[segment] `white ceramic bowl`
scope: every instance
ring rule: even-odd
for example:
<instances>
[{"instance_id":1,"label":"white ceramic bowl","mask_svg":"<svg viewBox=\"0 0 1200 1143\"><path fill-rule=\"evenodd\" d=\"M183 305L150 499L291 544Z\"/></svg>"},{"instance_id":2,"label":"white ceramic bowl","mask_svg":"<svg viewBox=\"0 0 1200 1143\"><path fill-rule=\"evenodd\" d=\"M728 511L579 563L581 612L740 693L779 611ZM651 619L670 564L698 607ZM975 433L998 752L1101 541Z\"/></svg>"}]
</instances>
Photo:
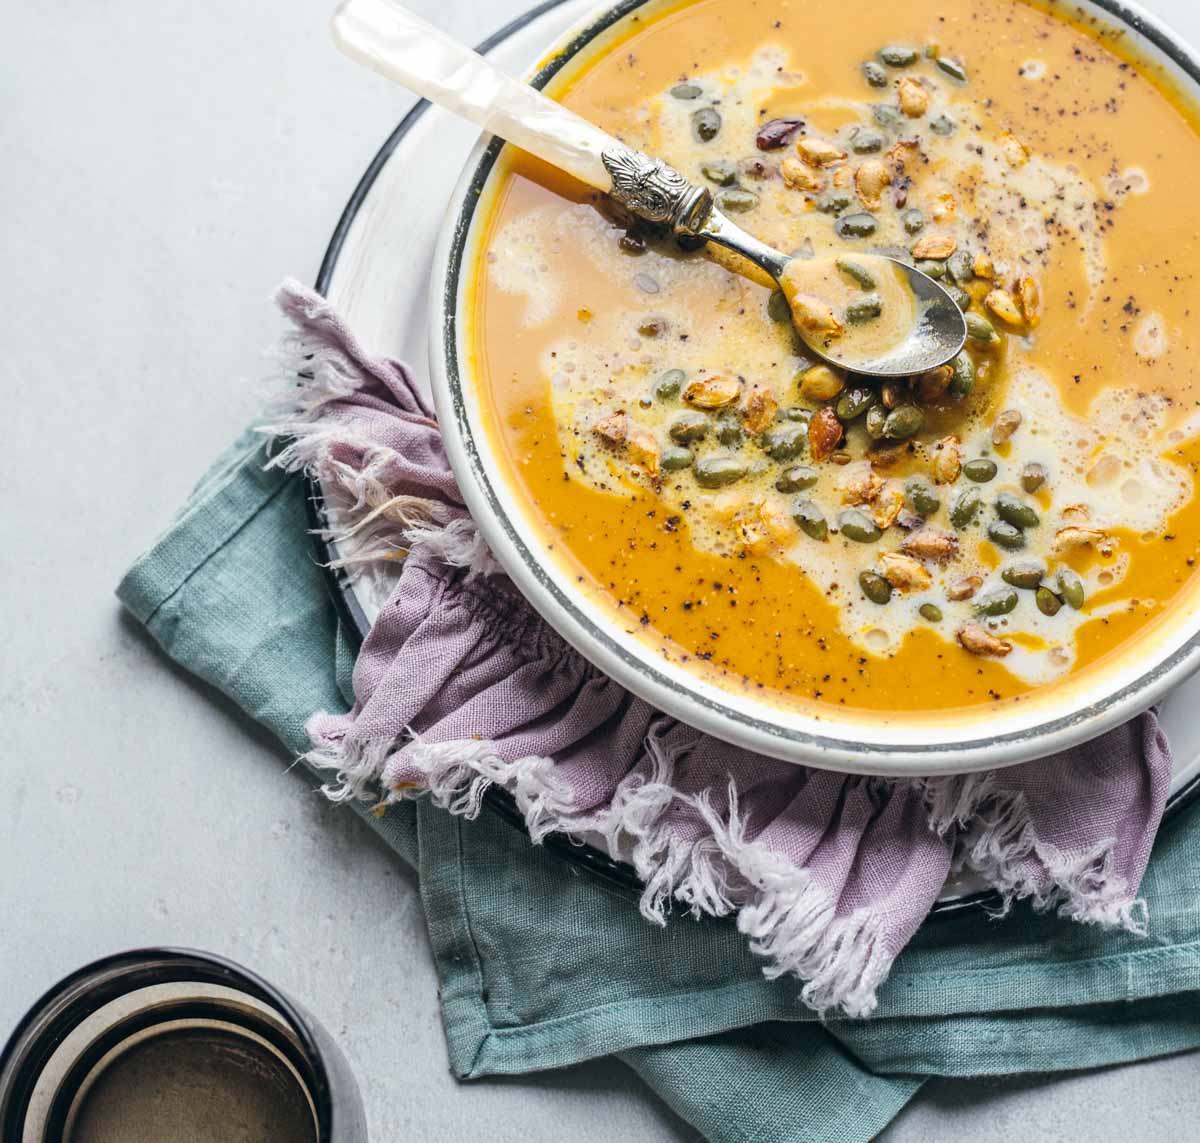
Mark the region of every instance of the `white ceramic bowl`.
<instances>
[{"instance_id":1,"label":"white ceramic bowl","mask_svg":"<svg viewBox=\"0 0 1200 1143\"><path fill-rule=\"evenodd\" d=\"M572 576L545 550L533 509L506 479L488 432L471 363L470 279L495 186L494 168L502 143L485 136L472 153L450 203L434 261L429 342L433 393L450 460L469 508L497 559L540 614L591 662L633 692L682 721L738 745L796 763L846 771L889 775L958 773L1007 765L1050 754L1094 737L1142 712L1200 666L1200 591L1174 605L1172 620L1110 661L1035 692L1000 715L990 708L941 720L899 713L892 719L861 721L833 706L819 718L725 690L661 658L649 645L624 632L579 591ZM543 65L529 80L553 96L588 59L594 59L635 12L645 20L672 0L623 0L574 26L546 51ZM1138 7L1109 0L1079 0L1083 8L1119 28L1187 94L1200 100L1200 57L1176 35Z\"/></svg>"}]
</instances>

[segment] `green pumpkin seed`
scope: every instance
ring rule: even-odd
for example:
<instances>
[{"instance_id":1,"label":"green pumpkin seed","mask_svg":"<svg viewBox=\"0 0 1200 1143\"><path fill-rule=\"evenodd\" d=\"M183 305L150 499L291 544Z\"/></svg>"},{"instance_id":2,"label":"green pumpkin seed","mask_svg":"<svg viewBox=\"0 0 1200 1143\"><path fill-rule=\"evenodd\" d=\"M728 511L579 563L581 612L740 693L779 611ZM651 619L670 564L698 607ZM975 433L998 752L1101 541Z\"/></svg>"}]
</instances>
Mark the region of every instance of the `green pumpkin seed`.
<instances>
[{"instance_id":1,"label":"green pumpkin seed","mask_svg":"<svg viewBox=\"0 0 1200 1143\"><path fill-rule=\"evenodd\" d=\"M839 514L838 520L839 530L847 539L861 543L872 543L877 541L882 535L881 531L872 518L860 510L851 508L843 511Z\"/></svg>"},{"instance_id":2,"label":"green pumpkin seed","mask_svg":"<svg viewBox=\"0 0 1200 1143\"><path fill-rule=\"evenodd\" d=\"M675 446L668 446L663 452L660 461L660 467L665 471L675 471L687 468L693 463L694 457L692 451L686 448Z\"/></svg>"},{"instance_id":3,"label":"green pumpkin seed","mask_svg":"<svg viewBox=\"0 0 1200 1143\"><path fill-rule=\"evenodd\" d=\"M954 133L957 129L957 123L952 118L945 114L941 114L929 121L929 128L935 134L942 137L948 137Z\"/></svg>"},{"instance_id":4,"label":"green pumpkin seed","mask_svg":"<svg viewBox=\"0 0 1200 1143\"><path fill-rule=\"evenodd\" d=\"M854 302L846 307L844 315L846 322L850 324L864 324L880 317L883 308L881 300L876 296L872 296Z\"/></svg>"},{"instance_id":5,"label":"green pumpkin seed","mask_svg":"<svg viewBox=\"0 0 1200 1143\"><path fill-rule=\"evenodd\" d=\"M903 405L894 409L887 417L884 427L884 436L894 440L902 440L910 438L920 432L924 426L924 415L920 408L914 405Z\"/></svg>"},{"instance_id":6,"label":"green pumpkin seed","mask_svg":"<svg viewBox=\"0 0 1200 1143\"><path fill-rule=\"evenodd\" d=\"M741 188L732 187L721 191L715 196L716 206L727 213L745 213L756 208L759 200L758 195L751 191Z\"/></svg>"},{"instance_id":7,"label":"green pumpkin seed","mask_svg":"<svg viewBox=\"0 0 1200 1143\"><path fill-rule=\"evenodd\" d=\"M921 605L918 610L918 614L923 618L930 622L940 622L943 618L943 613L940 607L933 603L928 602Z\"/></svg>"},{"instance_id":8,"label":"green pumpkin seed","mask_svg":"<svg viewBox=\"0 0 1200 1143\"><path fill-rule=\"evenodd\" d=\"M843 216L837 219L834 228L836 234L842 238L865 238L874 234L877 228L877 221L871 214L864 212L857 212L853 214Z\"/></svg>"},{"instance_id":9,"label":"green pumpkin seed","mask_svg":"<svg viewBox=\"0 0 1200 1143\"><path fill-rule=\"evenodd\" d=\"M903 121L900 112L891 106L884 104L877 104L872 106L872 115L877 125L884 128L898 128Z\"/></svg>"},{"instance_id":10,"label":"green pumpkin seed","mask_svg":"<svg viewBox=\"0 0 1200 1143\"><path fill-rule=\"evenodd\" d=\"M1021 529L1036 527L1040 524L1040 518L1035 510L1013 494L1005 492L1000 494L996 499L995 506L998 515L1005 521Z\"/></svg>"},{"instance_id":11,"label":"green pumpkin seed","mask_svg":"<svg viewBox=\"0 0 1200 1143\"><path fill-rule=\"evenodd\" d=\"M982 496L976 488L966 488L958 494L950 510L949 518L951 523L955 528L960 529L967 527L974 521L982 505Z\"/></svg>"},{"instance_id":12,"label":"green pumpkin seed","mask_svg":"<svg viewBox=\"0 0 1200 1143\"><path fill-rule=\"evenodd\" d=\"M962 63L950 57L938 56L935 60L936 66L947 75L960 82L966 82L968 77L966 70Z\"/></svg>"},{"instance_id":13,"label":"green pumpkin seed","mask_svg":"<svg viewBox=\"0 0 1200 1143\"><path fill-rule=\"evenodd\" d=\"M952 398L960 400L969 395L975 383L976 371L974 363L970 356L965 352L961 352L951 361L952 373L947 392Z\"/></svg>"},{"instance_id":14,"label":"green pumpkin seed","mask_svg":"<svg viewBox=\"0 0 1200 1143\"><path fill-rule=\"evenodd\" d=\"M859 386L846 390L839 398L834 409L840 421L846 423L851 422L868 410L877 400L877 395L874 389Z\"/></svg>"},{"instance_id":15,"label":"green pumpkin seed","mask_svg":"<svg viewBox=\"0 0 1200 1143\"><path fill-rule=\"evenodd\" d=\"M1047 616L1054 616L1062 608L1062 600L1048 588L1043 586L1037 589L1035 601L1040 612Z\"/></svg>"},{"instance_id":16,"label":"green pumpkin seed","mask_svg":"<svg viewBox=\"0 0 1200 1143\"><path fill-rule=\"evenodd\" d=\"M794 459L802 454L807 444L807 424L792 422L774 426L762 434L761 442L764 450L772 459L780 462Z\"/></svg>"},{"instance_id":17,"label":"green pumpkin seed","mask_svg":"<svg viewBox=\"0 0 1200 1143\"><path fill-rule=\"evenodd\" d=\"M924 228L926 221L924 213L919 208L909 208L901 214L900 219L906 233L913 236L918 233Z\"/></svg>"},{"instance_id":18,"label":"green pumpkin seed","mask_svg":"<svg viewBox=\"0 0 1200 1143\"><path fill-rule=\"evenodd\" d=\"M715 456L704 458L696 462L693 471L697 483L704 488L721 488L736 482L746 475L747 467L742 461L730 456Z\"/></svg>"},{"instance_id":19,"label":"green pumpkin seed","mask_svg":"<svg viewBox=\"0 0 1200 1143\"><path fill-rule=\"evenodd\" d=\"M929 516L937 512L940 507L940 499L932 487L923 479L916 477L908 481L905 489L908 500L914 511L923 516Z\"/></svg>"},{"instance_id":20,"label":"green pumpkin seed","mask_svg":"<svg viewBox=\"0 0 1200 1143\"><path fill-rule=\"evenodd\" d=\"M877 58L888 67L897 68L904 68L916 63L920 56L919 50L911 45L895 44L889 44L880 49L877 53Z\"/></svg>"},{"instance_id":21,"label":"green pumpkin seed","mask_svg":"<svg viewBox=\"0 0 1200 1143\"><path fill-rule=\"evenodd\" d=\"M962 465L962 474L976 483L987 483L994 479L997 474L997 465L990 458L975 458Z\"/></svg>"},{"instance_id":22,"label":"green pumpkin seed","mask_svg":"<svg viewBox=\"0 0 1200 1143\"><path fill-rule=\"evenodd\" d=\"M655 384L653 392L656 399L665 400L677 397L686 378L686 373L680 369L672 369L666 371L660 376Z\"/></svg>"},{"instance_id":23,"label":"green pumpkin seed","mask_svg":"<svg viewBox=\"0 0 1200 1143\"><path fill-rule=\"evenodd\" d=\"M860 573L858 579L860 587L864 594L870 601L879 605L885 605L891 600L892 588L889 582L881 575L868 569Z\"/></svg>"},{"instance_id":24,"label":"green pumpkin seed","mask_svg":"<svg viewBox=\"0 0 1200 1143\"><path fill-rule=\"evenodd\" d=\"M812 416L812 410L799 406L789 406L781 410L780 415L784 420L788 421L801 423L807 428Z\"/></svg>"},{"instance_id":25,"label":"green pumpkin seed","mask_svg":"<svg viewBox=\"0 0 1200 1143\"><path fill-rule=\"evenodd\" d=\"M851 207L855 201L854 194L843 188L828 190L816 197L815 202L816 209L823 213L837 215Z\"/></svg>"},{"instance_id":26,"label":"green pumpkin seed","mask_svg":"<svg viewBox=\"0 0 1200 1143\"><path fill-rule=\"evenodd\" d=\"M1056 581L1059 592L1067 603L1075 610L1080 610L1083 606L1085 599L1085 590L1081 578L1071 568L1061 568L1057 574Z\"/></svg>"},{"instance_id":27,"label":"green pumpkin seed","mask_svg":"<svg viewBox=\"0 0 1200 1143\"><path fill-rule=\"evenodd\" d=\"M810 499L799 499L793 504L792 513L793 519L801 530L812 539L820 541L826 540L828 535L828 527L826 519L821 511Z\"/></svg>"},{"instance_id":28,"label":"green pumpkin seed","mask_svg":"<svg viewBox=\"0 0 1200 1143\"><path fill-rule=\"evenodd\" d=\"M715 160L701 164L701 171L705 178L719 186L726 187L730 186L736 181L737 169L733 163L725 160Z\"/></svg>"},{"instance_id":29,"label":"green pumpkin seed","mask_svg":"<svg viewBox=\"0 0 1200 1143\"><path fill-rule=\"evenodd\" d=\"M1048 478L1047 469L1042 464L1035 462L1029 462L1023 468L1020 479L1021 487L1028 493L1034 493L1043 486Z\"/></svg>"},{"instance_id":30,"label":"green pumpkin seed","mask_svg":"<svg viewBox=\"0 0 1200 1143\"><path fill-rule=\"evenodd\" d=\"M719 443L728 447L739 447L745 442L745 430L734 416L725 415L718 419L717 424L716 436Z\"/></svg>"},{"instance_id":31,"label":"green pumpkin seed","mask_svg":"<svg viewBox=\"0 0 1200 1143\"><path fill-rule=\"evenodd\" d=\"M888 85L888 77L886 71L876 61L864 61L861 65L861 71L869 86L882 89Z\"/></svg>"},{"instance_id":32,"label":"green pumpkin seed","mask_svg":"<svg viewBox=\"0 0 1200 1143\"><path fill-rule=\"evenodd\" d=\"M1016 607L1019 601L1017 591L1010 587L994 589L978 599L975 604L975 608L978 613L990 617L995 617L1011 613Z\"/></svg>"},{"instance_id":33,"label":"green pumpkin seed","mask_svg":"<svg viewBox=\"0 0 1200 1143\"><path fill-rule=\"evenodd\" d=\"M775 483L775 489L783 493L792 493L806 490L818 482L819 474L815 469L804 465L796 465L788 468L780 474Z\"/></svg>"},{"instance_id":34,"label":"green pumpkin seed","mask_svg":"<svg viewBox=\"0 0 1200 1143\"><path fill-rule=\"evenodd\" d=\"M946 269L955 282L961 285L967 284L974 279L973 264L973 257L964 250L959 249L946 260Z\"/></svg>"},{"instance_id":35,"label":"green pumpkin seed","mask_svg":"<svg viewBox=\"0 0 1200 1143\"><path fill-rule=\"evenodd\" d=\"M850 140L850 150L856 154L870 154L879 152L883 149L885 142L884 135L872 129L859 129Z\"/></svg>"},{"instance_id":36,"label":"green pumpkin seed","mask_svg":"<svg viewBox=\"0 0 1200 1143\"><path fill-rule=\"evenodd\" d=\"M952 284L945 284L944 288L959 310L965 313L969 308L973 300L970 294L959 286Z\"/></svg>"},{"instance_id":37,"label":"green pumpkin seed","mask_svg":"<svg viewBox=\"0 0 1200 1143\"><path fill-rule=\"evenodd\" d=\"M873 274L864 266L860 263L848 258L838 258L835 262L836 267L864 290L871 290L876 288L877 282Z\"/></svg>"},{"instance_id":38,"label":"green pumpkin seed","mask_svg":"<svg viewBox=\"0 0 1200 1143\"><path fill-rule=\"evenodd\" d=\"M720 132L722 125L722 117L716 110L707 106L696 111L691 116L692 133L696 140L703 143L711 142Z\"/></svg>"},{"instance_id":39,"label":"green pumpkin seed","mask_svg":"<svg viewBox=\"0 0 1200 1143\"><path fill-rule=\"evenodd\" d=\"M1040 585L1046 571L1042 565L1032 562L1024 562L1008 566L1002 571L1001 578L1007 583L1015 587L1030 590L1037 589Z\"/></svg>"},{"instance_id":40,"label":"green pumpkin seed","mask_svg":"<svg viewBox=\"0 0 1200 1143\"><path fill-rule=\"evenodd\" d=\"M791 326L793 319L791 309L786 297L780 289L770 293L767 304L767 312L770 319L777 323Z\"/></svg>"},{"instance_id":41,"label":"green pumpkin seed","mask_svg":"<svg viewBox=\"0 0 1200 1143\"><path fill-rule=\"evenodd\" d=\"M1024 532L1019 528L1003 520L995 520L990 523L987 530L988 538L996 545L1006 550L1019 550L1024 547L1026 542Z\"/></svg>"},{"instance_id":42,"label":"green pumpkin seed","mask_svg":"<svg viewBox=\"0 0 1200 1143\"><path fill-rule=\"evenodd\" d=\"M877 403L868 408L865 424L868 435L874 440L879 440L883 438L888 414L886 409Z\"/></svg>"},{"instance_id":43,"label":"green pumpkin seed","mask_svg":"<svg viewBox=\"0 0 1200 1143\"><path fill-rule=\"evenodd\" d=\"M669 93L673 98L684 101L689 101L698 98L702 95L702 88L695 84L686 82L677 84L670 89Z\"/></svg>"},{"instance_id":44,"label":"green pumpkin seed","mask_svg":"<svg viewBox=\"0 0 1200 1143\"><path fill-rule=\"evenodd\" d=\"M668 431L669 435L674 442L681 445L688 445L704 439L710 429L710 420L706 415L693 411L685 411L673 420Z\"/></svg>"},{"instance_id":45,"label":"green pumpkin seed","mask_svg":"<svg viewBox=\"0 0 1200 1143\"><path fill-rule=\"evenodd\" d=\"M968 336L974 340L986 343L998 341L998 335L993 325L987 318L975 313L966 313L965 320Z\"/></svg>"},{"instance_id":46,"label":"green pumpkin seed","mask_svg":"<svg viewBox=\"0 0 1200 1143\"><path fill-rule=\"evenodd\" d=\"M914 263L914 268L927 276L937 279L943 278L946 272L946 264L944 261L930 260L919 260Z\"/></svg>"}]
</instances>

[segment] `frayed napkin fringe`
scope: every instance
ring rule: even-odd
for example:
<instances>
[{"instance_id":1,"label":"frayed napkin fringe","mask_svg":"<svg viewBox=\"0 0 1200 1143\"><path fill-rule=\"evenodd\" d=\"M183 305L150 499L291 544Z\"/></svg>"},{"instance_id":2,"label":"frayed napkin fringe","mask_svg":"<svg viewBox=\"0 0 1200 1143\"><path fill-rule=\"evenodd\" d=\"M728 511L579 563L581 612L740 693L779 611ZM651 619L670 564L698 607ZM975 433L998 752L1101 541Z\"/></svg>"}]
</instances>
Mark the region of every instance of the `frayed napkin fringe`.
<instances>
[{"instance_id":1,"label":"frayed napkin fringe","mask_svg":"<svg viewBox=\"0 0 1200 1143\"><path fill-rule=\"evenodd\" d=\"M630 863L643 885L639 909L647 919L663 925L673 900L700 917L734 914L753 951L766 960L765 976L795 975L804 981L800 999L819 1013L865 1017L876 1009L877 992L899 950L888 948L883 914L867 906L838 917L836 897L805 870L762 844L747 840L732 782L725 814L717 811L707 796L684 795L671 784L678 755L650 733L644 743L650 775L633 772L620 782L608 806L579 813L549 757L505 761L494 743L486 740L426 741L416 735L348 744L324 730L329 715L317 714L308 725L315 747L304 758L312 767L336 775L322 790L334 803L356 799L386 804L427 793L440 809L474 819L489 786L498 785L512 794L535 844L554 831L596 845L615 859ZM281 347L282 395L261 431L286 442L269 464L320 475L331 517L340 523L329 538L343 541L353 536L360 551L340 563L393 559L420 545L471 578L501 570L469 517L455 506L389 492L382 475L389 453L355 437L350 426L321 419L325 406L356 391L365 372L351 354L332 344L327 326L338 321L331 308L296 285L284 283L278 301L299 327L286 336ZM923 794L930 828L952 844L956 867L977 873L1000 894L999 915L1021 898L1075 920L1144 934L1147 908L1112 871L1114 839L1104 841L1082 854L1064 854L1039 842L1023 794L999 790L991 773L912 781ZM707 832L689 841L675 836L666 825L668 810L680 801L697 809ZM382 785L388 763L398 752L424 776L424 784ZM336 445L356 445L367 459L360 469L336 460Z\"/></svg>"}]
</instances>

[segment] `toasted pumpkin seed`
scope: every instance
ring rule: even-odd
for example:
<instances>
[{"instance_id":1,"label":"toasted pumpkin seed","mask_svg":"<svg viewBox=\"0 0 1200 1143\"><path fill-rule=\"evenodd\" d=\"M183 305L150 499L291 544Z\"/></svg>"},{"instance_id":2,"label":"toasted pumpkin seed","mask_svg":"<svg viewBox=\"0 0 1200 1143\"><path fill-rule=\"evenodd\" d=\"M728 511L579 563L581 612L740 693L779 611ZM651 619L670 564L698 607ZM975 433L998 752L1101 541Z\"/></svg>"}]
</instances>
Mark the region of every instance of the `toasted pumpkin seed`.
<instances>
[{"instance_id":1,"label":"toasted pumpkin seed","mask_svg":"<svg viewBox=\"0 0 1200 1143\"><path fill-rule=\"evenodd\" d=\"M806 490L818 482L819 474L815 469L805 465L796 465L788 468L780 474L775 483L775 488L779 491L785 493L792 493Z\"/></svg>"},{"instance_id":2,"label":"toasted pumpkin seed","mask_svg":"<svg viewBox=\"0 0 1200 1143\"><path fill-rule=\"evenodd\" d=\"M1037 462L1029 462L1023 468L1020 479L1021 487L1028 493L1034 493L1043 486L1048 478L1048 472L1044 465Z\"/></svg>"},{"instance_id":3,"label":"toasted pumpkin seed","mask_svg":"<svg viewBox=\"0 0 1200 1143\"><path fill-rule=\"evenodd\" d=\"M866 569L858 577L860 587L867 598L878 605L885 605L890 601L892 593L892 586L882 575Z\"/></svg>"},{"instance_id":4,"label":"toasted pumpkin seed","mask_svg":"<svg viewBox=\"0 0 1200 1143\"><path fill-rule=\"evenodd\" d=\"M919 208L909 208L901 214L900 219L906 233L913 236L923 229L926 221L924 213Z\"/></svg>"},{"instance_id":5,"label":"toasted pumpkin seed","mask_svg":"<svg viewBox=\"0 0 1200 1143\"><path fill-rule=\"evenodd\" d=\"M1067 603L1075 610L1080 610L1083 606L1085 599L1085 590L1081 578L1071 568L1064 568L1059 570L1056 577L1056 583L1059 592Z\"/></svg>"},{"instance_id":6,"label":"toasted pumpkin seed","mask_svg":"<svg viewBox=\"0 0 1200 1143\"><path fill-rule=\"evenodd\" d=\"M692 451L686 448L677 446L671 446L663 450L660 462L661 468L665 471L675 471L687 468L693 463L694 457Z\"/></svg>"},{"instance_id":7,"label":"toasted pumpkin seed","mask_svg":"<svg viewBox=\"0 0 1200 1143\"><path fill-rule=\"evenodd\" d=\"M944 261L932 259L919 259L914 262L914 267L920 272L928 276L936 279L940 279L944 277L946 272L946 264Z\"/></svg>"},{"instance_id":8,"label":"toasted pumpkin seed","mask_svg":"<svg viewBox=\"0 0 1200 1143\"><path fill-rule=\"evenodd\" d=\"M877 51L877 58L888 67L897 68L904 68L915 64L920 57L919 49L910 45L898 44L888 44Z\"/></svg>"},{"instance_id":9,"label":"toasted pumpkin seed","mask_svg":"<svg viewBox=\"0 0 1200 1143\"><path fill-rule=\"evenodd\" d=\"M1040 612L1047 616L1054 616L1062 608L1062 600L1048 588L1043 586L1038 588L1035 597L1036 604Z\"/></svg>"},{"instance_id":10,"label":"toasted pumpkin seed","mask_svg":"<svg viewBox=\"0 0 1200 1143\"><path fill-rule=\"evenodd\" d=\"M872 296L854 302L847 306L844 314L846 322L850 324L864 324L880 317L882 313L882 302L878 297Z\"/></svg>"},{"instance_id":11,"label":"toasted pumpkin seed","mask_svg":"<svg viewBox=\"0 0 1200 1143\"><path fill-rule=\"evenodd\" d=\"M806 535L815 540L822 541L826 540L828 535L828 524L821 510L810 499L799 499L793 504L792 511L793 520Z\"/></svg>"},{"instance_id":12,"label":"toasted pumpkin seed","mask_svg":"<svg viewBox=\"0 0 1200 1143\"><path fill-rule=\"evenodd\" d=\"M1022 415L1019 410L1009 408L1000 413L993 424L991 435L993 444L1001 444L1010 439L1022 423Z\"/></svg>"},{"instance_id":13,"label":"toasted pumpkin seed","mask_svg":"<svg viewBox=\"0 0 1200 1143\"><path fill-rule=\"evenodd\" d=\"M696 84L684 82L677 84L670 89L669 93L673 98L684 101L689 101L698 98L702 95L702 88Z\"/></svg>"},{"instance_id":14,"label":"toasted pumpkin seed","mask_svg":"<svg viewBox=\"0 0 1200 1143\"><path fill-rule=\"evenodd\" d=\"M696 462L693 469L696 482L704 488L718 488L727 486L743 478L747 472L747 465L733 456L715 456L704 458Z\"/></svg>"},{"instance_id":15,"label":"toasted pumpkin seed","mask_svg":"<svg viewBox=\"0 0 1200 1143\"><path fill-rule=\"evenodd\" d=\"M1010 587L992 589L976 601L975 608L978 613L990 617L995 617L1010 613L1016 608L1019 600L1017 591Z\"/></svg>"},{"instance_id":16,"label":"toasted pumpkin seed","mask_svg":"<svg viewBox=\"0 0 1200 1143\"><path fill-rule=\"evenodd\" d=\"M854 420L868 410L878 399L875 391L870 388L859 386L845 391L839 398L835 407L836 414L842 422L847 423Z\"/></svg>"},{"instance_id":17,"label":"toasted pumpkin seed","mask_svg":"<svg viewBox=\"0 0 1200 1143\"><path fill-rule=\"evenodd\" d=\"M943 613L940 607L933 603L928 602L921 605L918 610L918 614L923 618L930 622L940 622L943 618Z\"/></svg>"},{"instance_id":18,"label":"toasted pumpkin seed","mask_svg":"<svg viewBox=\"0 0 1200 1143\"><path fill-rule=\"evenodd\" d=\"M665 400L677 397L686 378L686 374L682 369L669 369L661 375L655 384L653 392L656 399Z\"/></svg>"},{"instance_id":19,"label":"toasted pumpkin seed","mask_svg":"<svg viewBox=\"0 0 1200 1143\"><path fill-rule=\"evenodd\" d=\"M780 410L780 415L784 420L802 423L806 428L812 417L812 410L799 406L790 406Z\"/></svg>"},{"instance_id":20,"label":"toasted pumpkin seed","mask_svg":"<svg viewBox=\"0 0 1200 1143\"><path fill-rule=\"evenodd\" d=\"M1005 492L998 496L995 505L997 513L1003 520L1020 529L1037 527L1041 521L1037 512L1030 506L1011 493Z\"/></svg>"},{"instance_id":21,"label":"toasted pumpkin seed","mask_svg":"<svg viewBox=\"0 0 1200 1143\"><path fill-rule=\"evenodd\" d=\"M701 171L705 178L719 186L724 187L730 186L736 181L737 169L733 163L725 160L712 160L701 165Z\"/></svg>"},{"instance_id":22,"label":"toasted pumpkin seed","mask_svg":"<svg viewBox=\"0 0 1200 1143\"><path fill-rule=\"evenodd\" d=\"M935 134L943 137L947 137L953 134L957 129L957 124L955 120L946 114L940 114L929 121L929 129Z\"/></svg>"},{"instance_id":23,"label":"toasted pumpkin seed","mask_svg":"<svg viewBox=\"0 0 1200 1143\"><path fill-rule=\"evenodd\" d=\"M892 411L888 416L884 426L884 436L894 440L902 440L910 438L920 432L924 426L924 415L920 408L914 405L902 405Z\"/></svg>"},{"instance_id":24,"label":"toasted pumpkin seed","mask_svg":"<svg viewBox=\"0 0 1200 1143\"><path fill-rule=\"evenodd\" d=\"M963 464L962 469L962 474L976 483L987 483L994 479L997 474L997 465L990 458L975 458Z\"/></svg>"},{"instance_id":25,"label":"toasted pumpkin seed","mask_svg":"<svg viewBox=\"0 0 1200 1143\"><path fill-rule=\"evenodd\" d=\"M784 461L794 459L803 453L807 440L807 424L795 422L789 422L774 426L765 432L761 438L762 448L775 461Z\"/></svg>"},{"instance_id":26,"label":"toasted pumpkin seed","mask_svg":"<svg viewBox=\"0 0 1200 1143\"><path fill-rule=\"evenodd\" d=\"M786 297L782 290L776 290L770 294L767 304L767 312L770 319L775 322L792 326L792 313Z\"/></svg>"},{"instance_id":27,"label":"toasted pumpkin seed","mask_svg":"<svg viewBox=\"0 0 1200 1143\"><path fill-rule=\"evenodd\" d=\"M1011 565L1001 572L1001 578L1007 583L1015 587L1030 590L1034 590L1040 586L1046 570L1042 565L1032 562L1024 562Z\"/></svg>"},{"instance_id":28,"label":"toasted pumpkin seed","mask_svg":"<svg viewBox=\"0 0 1200 1143\"><path fill-rule=\"evenodd\" d=\"M974 488L966 488L961 491L955 499L951 508L949 516L951 524L956 528L961 529L970 525L976 517L982 505L982 498L978 490Z\"/></svg>"},{"instance_id":29,"label":"toasted pumpkin seed","mask_svg":"<svg viewBox=\"0 0 1200 1143\"><path fill-rule=\"evenodd\" d=\"M877 283L876 279L869 269L853 259L845 258L838 258L835 262L836 267L864 290L876 289Z\"/></svg>"},{"instance_id":30,"label":"toasted pumpkin seed","mask_svg":"<svg viewBox=\"0 0 1200 1143\"><path fill-rule=\"evenodd\" d=\"M1026 542L1024 532L1018 527L1004 520L995 520L990 523L987 530L988 538L996 545L1006 550L1019 550L1024 547Z\"/></svg>"},{"instance_id":31,"label":"toasted pumpkin seed","mask_svg":"<svg viewBox=\"0 0 1200 1143\"><path fill-rule=\"evenodd\" d=\"M705 143L712 141L720 132L722 125L722 117L715 109L707 107L698 110L693 113L691 119L692 132L697 141Z\"/></svg>"},{"instance_id":32,"label":"toasted pumpkin seed","mask_svg":"<svg viewBox=\"0 0 1200 1143\"><path fill-rule=\"evenodd\" d=\"M886 104L877 104L872 106L872 115L877 125L884 128L896 128L901 124L902 118L898 110Z\"/></svg>"},{"instance_id":33,"label":"toasted pumpkin seed","mask_svg":"<svg viewBox=\"0 0 1200 1143\"><path fill-rule=\"evenodd\" d=\"M877 228L877 221L871 214L864 212L857 212L850 215L846 215L837 219L834 228L838 236L844 238L863 238L871 236Z\"/></svg>"},{"instance_id":34,"label":"toasted pumpkin seed","mask_svg":"<svg viewBox=\"0 0 1200 1143\"><path fill-rule=\"evenodd\" d=\"M865 513L857 509L852 508L842 511L839 515L838 520L839 530L847 539L861 543L872 543L877 541L883 534L872 518Z\"/></svg>"},{"instance_id":35,"label":"toasted pumpkin seed","mask_svg":"<svg viewBox=\"0 0 1200 1143\"><path fill-rule=\"evenodd\" d=\"M933 488L925 481L919 478L912 478L907 482L905 489L908 500L914 511L923 516L930 516L939 510L941 502Z\"/></svg>"},{"instance_id":36,"label":"toasted pumpkin seed","mask_svg":"<svg viewBox=\"0 0 1200 1143\"><path fill-rule=\"evenodd\" d=\"M708 417L700 413L686 410L673 420L668 431L669 435L674 442L681 445L687 445L703 440L709 430L711 423Z\"/></svg>"}]
</instances>

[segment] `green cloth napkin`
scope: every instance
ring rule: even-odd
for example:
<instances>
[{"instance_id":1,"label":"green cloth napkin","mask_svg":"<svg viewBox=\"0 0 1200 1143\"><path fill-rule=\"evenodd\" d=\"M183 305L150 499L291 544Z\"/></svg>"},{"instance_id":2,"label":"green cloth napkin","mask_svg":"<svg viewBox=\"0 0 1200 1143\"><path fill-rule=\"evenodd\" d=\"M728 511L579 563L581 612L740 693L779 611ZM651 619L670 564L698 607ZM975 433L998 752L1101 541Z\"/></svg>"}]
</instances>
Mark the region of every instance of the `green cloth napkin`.
<instances>
[{"instance_id":1,"label":"green cloth napkin","mask_svg":"<svg viewBox=\"0 0 1200 1143\"><path fill-rule=\"evenodd\" d=\"M872 1020L819 1023L797 999L798 981L767 981L731 924L676 915L664 930L644 923L634 899L547 853L490 813L471 823L421 802L397 804L370 823L417 871L441 984L443 1015L452 1068L463 1079L560 1067L615 1052L690 1123L713 1140L868 1140L884 1127L929 1075L976 1075L1075 1069L1160 1055L1200 1045L1200 906L1189 845L1200 833L1200 816L1188 811L1163 826L1142 890L1150 905L1150 937L1104 932L1018 908L1001 921L977 909L928 921L897 962ZM308 745L303 725L312 711L346 709L352 655L309 547L303 483L276 471L264 472L261 439L248 433L209 471L167 533L128 572L117 595L171 657L222 691L298 753Z\"/></svg>"}]
</instances>

